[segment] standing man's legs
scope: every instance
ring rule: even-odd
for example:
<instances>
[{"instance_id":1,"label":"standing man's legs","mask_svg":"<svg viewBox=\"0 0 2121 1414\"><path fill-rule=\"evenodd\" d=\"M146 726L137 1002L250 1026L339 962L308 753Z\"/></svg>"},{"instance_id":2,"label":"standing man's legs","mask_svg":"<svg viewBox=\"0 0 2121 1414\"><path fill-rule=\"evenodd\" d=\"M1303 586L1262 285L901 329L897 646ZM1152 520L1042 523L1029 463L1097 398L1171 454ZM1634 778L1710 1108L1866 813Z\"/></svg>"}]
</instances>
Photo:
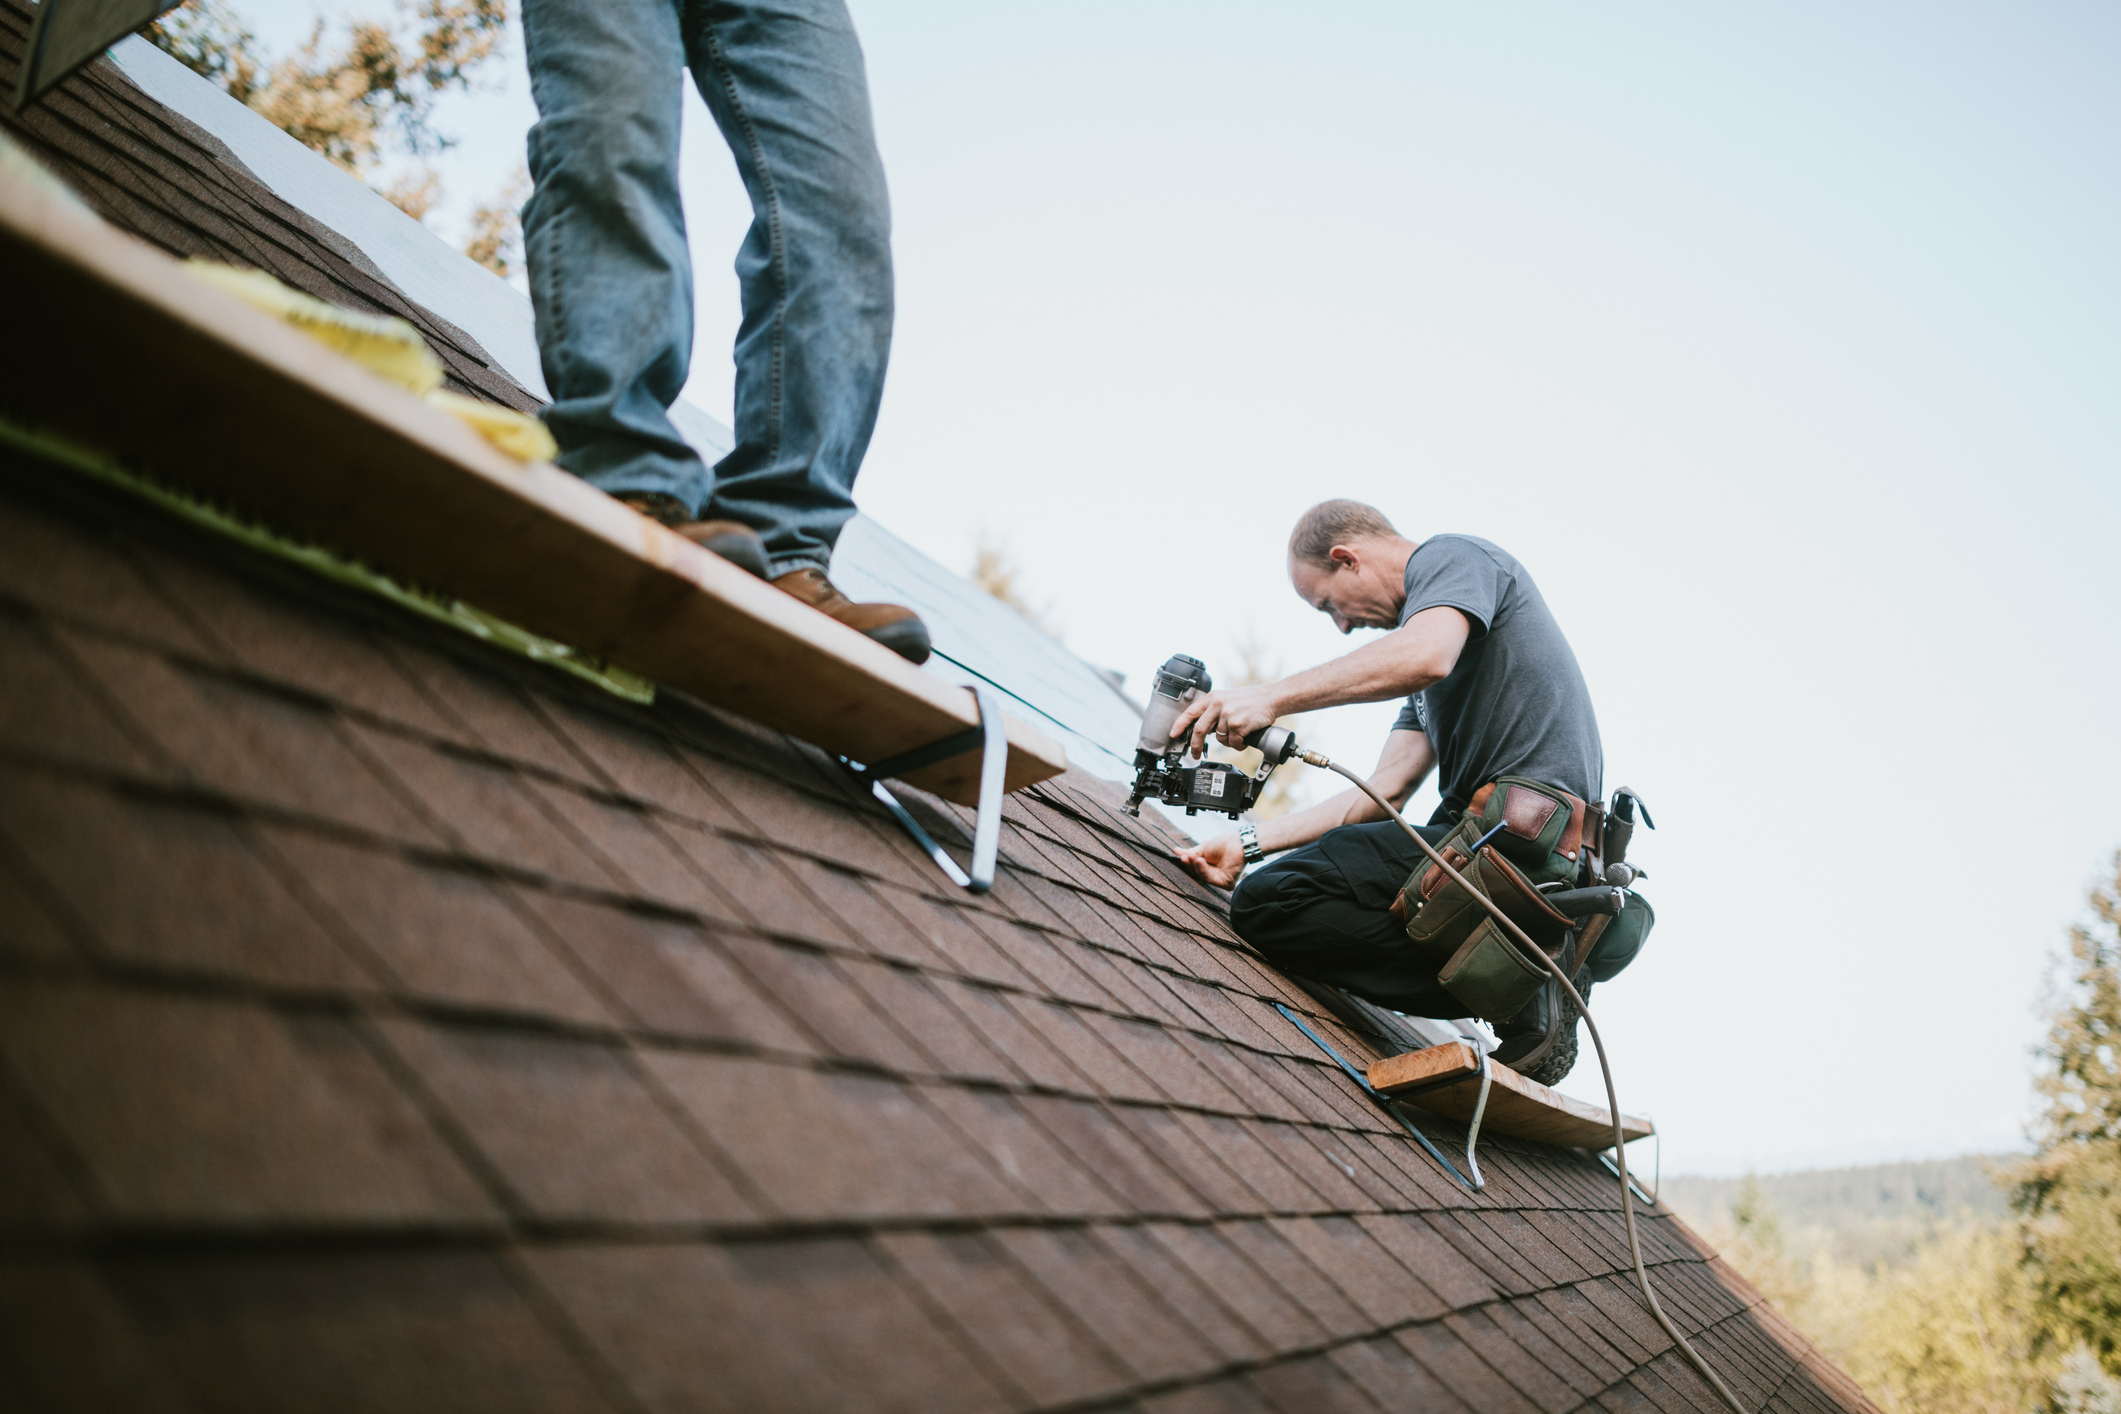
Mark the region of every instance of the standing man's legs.
<instances>
[{"instance_id":1,"label":"standing man's legs","mask_svg":"<svg viewBox=\"0 0 2121 1414\"><path fill-rule=\"evenodd\" d=\"M530 136L530 166L537 186L523 219L542 361L553 401L546 413L567 469L668 522L713 518L680 531L774 580L778 587L918 664L929 655L929 636L916 614L900 606L850 603L824 576L838 534L855 512L851 491L877 417L892 331L888 201L871 121L862 57L843 0L524 0L524 27L540 121ZM738 258L744 315L736 346L736 446L711 475L666 415L687 378L693 317L690 261L677 186L680 69L688 63L730 146L756 214Z\"/></svg>"},{"instance_id":2,"label":"standing man's legs","mask_svg":"<svg viewBox=\"0 0 2121 1414\"><path fill-rule=\"evenodd\" d=\"M744 319L735 346L735 448L716 466L711 513L750 523L762 533L776 578L804 568L826 569L840 530L855 513L852 488L876 423L890 350L894 310L888 193L873 128L863 56L843 0L688 0L683 18L686 52L696 84L728 143L754 208L754 220L737 257Z\"/></svg>"},{"instance_id":3,"label":"standing man's legs","mask_svg":"<svg viewBox=\"0 0 2121 1414\"><path fill-rule=\"evenodd\" d=\"M637 493L671 496L696 520L712 492L710 473L666 415L687 378L693 330L692 275L677 181L683 48L677 0L524 0L522 12L532 87L541 118L529 135L529 166L536 188L523 213L524 237L542 366L552 401L544 416L562 449L559 465L613 495Z\"/></svg>"},{"instance_id":4,"label":"standing man's legs","mask_svg":"<svg viewBox=\"0 0 2121 1414\"><path fill-rule=\"evenodd\" d=\"M1463 1015L1466 1008L1436 981L1436 962L1425 961L1388 910L1415 866L1418 850L1396 823L1385 821L1340 827L1244 876L1232 894L1232 928L1277 966L1294 975L1342 988L1374 1003L1414 1015L1447 1018ZM1416 828L1434 845L1451 832L1449 824Z\"/></svg>"}]
</instances>

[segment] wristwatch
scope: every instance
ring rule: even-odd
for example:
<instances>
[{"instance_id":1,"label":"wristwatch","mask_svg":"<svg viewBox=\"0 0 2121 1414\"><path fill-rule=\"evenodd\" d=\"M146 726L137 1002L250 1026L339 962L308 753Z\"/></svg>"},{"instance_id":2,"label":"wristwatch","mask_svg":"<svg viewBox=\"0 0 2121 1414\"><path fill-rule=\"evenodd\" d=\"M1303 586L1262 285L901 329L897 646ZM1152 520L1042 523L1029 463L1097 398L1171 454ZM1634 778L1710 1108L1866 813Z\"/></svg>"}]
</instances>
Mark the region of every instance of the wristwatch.
<instances>
[{"instance_id":1,"label":"wristwatch","mask_svg":"<svg viewBox=\"0 0 2121 1414\"><path fill-rule=\"evenodd\" d=\"M1258 863L1264 856L1258 840L1255 826L1250 822L1244 822L1237 832L1242 848L1244 860L1249 864Z\"/></svg>"}]
</instances>

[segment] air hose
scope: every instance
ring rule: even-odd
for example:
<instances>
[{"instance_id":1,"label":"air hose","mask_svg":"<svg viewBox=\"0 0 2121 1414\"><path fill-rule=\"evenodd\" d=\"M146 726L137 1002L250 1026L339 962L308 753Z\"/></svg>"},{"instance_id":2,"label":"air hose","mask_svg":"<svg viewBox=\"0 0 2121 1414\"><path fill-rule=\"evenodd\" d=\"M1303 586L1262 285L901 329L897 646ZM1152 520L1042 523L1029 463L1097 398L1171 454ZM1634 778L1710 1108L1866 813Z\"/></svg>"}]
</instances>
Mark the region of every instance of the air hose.
<instances>
[{"instance_id":1,"label":"air hose","mask_svg":"<svg viewBox=\"0 0 2121 1414\"><path fill-rule=\"evenodd\" d=\"M1735 1414L1748 1414L1744 1406L1663 1311L1651 1285L1640 1244L1627 1169L1626 1142L1610 1064L1597 1026L1584 1000L1562 968L1493 902L1433 848L1367 780L1333 762L1321 752L1299 748L1295 754L1307 764L1338 773L1368 795L1450 879L1466 890L1521 945L1526 954L1540 961L1565 990L1591 1035L1600 1064L1614 1128L1614 1149L1626 1234L1639 1288L1652 1315L1686 1358Z\"/></svg>"}]
</instances>

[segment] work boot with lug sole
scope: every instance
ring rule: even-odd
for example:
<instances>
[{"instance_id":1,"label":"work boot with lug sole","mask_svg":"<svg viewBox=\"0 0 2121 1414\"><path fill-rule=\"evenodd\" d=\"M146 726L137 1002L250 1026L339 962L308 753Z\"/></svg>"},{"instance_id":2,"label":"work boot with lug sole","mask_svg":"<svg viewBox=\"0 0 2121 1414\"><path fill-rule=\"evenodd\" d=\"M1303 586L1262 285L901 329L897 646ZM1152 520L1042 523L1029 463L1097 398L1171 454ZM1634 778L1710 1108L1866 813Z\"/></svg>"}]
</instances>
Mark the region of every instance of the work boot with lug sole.
<instances>
[{"instance_id":1,"label":"work boot with lug sole","mask_svg":"<svg viewBox=\"0 0 2121 1414\"><path fill-rule=\"evenodd\" d=\"M811 566L773 578L775 587L888 648L916 665L926 662L931 650L928 631L913 610L899 605L855 603L835 587L823 571Z\"/></svg>"},{"instance_id":2,"label":"work boot with lug sole","mask_svg":"<svg viewBox=\"0 0 2121 1414\"><path fill-rule=\"evenodd\" d=\"M650 492L621 494L617 499L635 511L663 525L735 566L761 579L768 578L768 560L762 540L751 527L731 520L693 520L682 502L670 495Z\"/></svg>"},{"instance_id":3,"label":"work boot with lug sole","mask_svg":"<svg viewBox=\"0 0 2121 1414\"><path fill-rule=\"evenodd\" d=\"M1539 1084L1556 1085L1571 1072L1578 1057L1578 1022L1581 1014L1557 981L1550 977L1535 997L1521 1011L1496 1027L1500 1043L1491 1058ZM1586 1002L1592 986L1587 972L1579 973L1576 983Z\"/></svg>"}]
</instances>

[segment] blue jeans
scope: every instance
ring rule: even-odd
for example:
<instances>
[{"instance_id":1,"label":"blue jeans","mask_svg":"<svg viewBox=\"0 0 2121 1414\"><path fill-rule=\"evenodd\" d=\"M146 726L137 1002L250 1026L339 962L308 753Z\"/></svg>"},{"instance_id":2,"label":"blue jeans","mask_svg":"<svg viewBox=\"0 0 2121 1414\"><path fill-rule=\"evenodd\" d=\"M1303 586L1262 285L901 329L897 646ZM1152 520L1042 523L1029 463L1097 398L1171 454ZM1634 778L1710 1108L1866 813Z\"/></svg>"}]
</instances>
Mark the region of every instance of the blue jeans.
<instances>
[{"instance_id":1,"label":"blue jeans","mask_svg":"<svg viewBox=\"0 0 2121 1414\"><path fill-rule=\"evenodd\" d=\"M562 449L559 464L608 492L666 492L698 516L749 523L763 536L774 575L827 562L841 529L855 513L851 490L877 417L894 319L888 197L874 136L862 54L842 0L524 0L523 21L538 122L528 140L534 191L522 219L542 366L553 401L544 415ZM754 220L737 256L743 315L735 346L735 447L710 472L666 414L688 377L693 327L692 273L677 183L682 69L687 66L729 146L753 204Z\"/></svg>"}]
</instances>

